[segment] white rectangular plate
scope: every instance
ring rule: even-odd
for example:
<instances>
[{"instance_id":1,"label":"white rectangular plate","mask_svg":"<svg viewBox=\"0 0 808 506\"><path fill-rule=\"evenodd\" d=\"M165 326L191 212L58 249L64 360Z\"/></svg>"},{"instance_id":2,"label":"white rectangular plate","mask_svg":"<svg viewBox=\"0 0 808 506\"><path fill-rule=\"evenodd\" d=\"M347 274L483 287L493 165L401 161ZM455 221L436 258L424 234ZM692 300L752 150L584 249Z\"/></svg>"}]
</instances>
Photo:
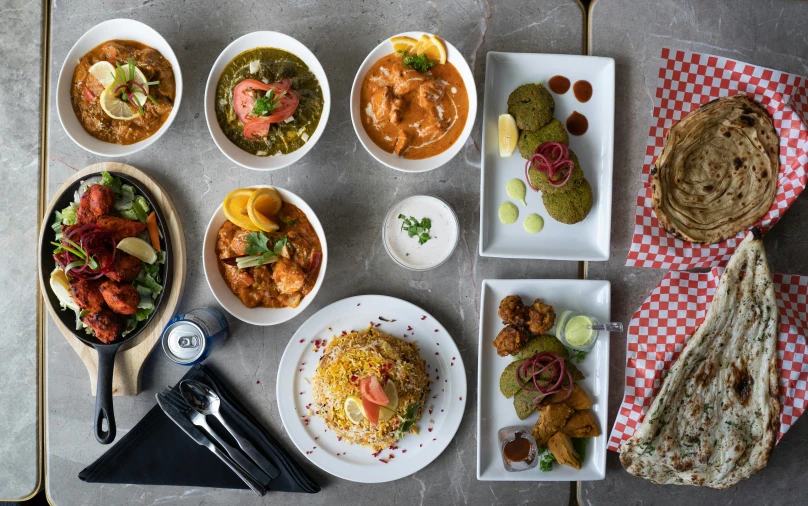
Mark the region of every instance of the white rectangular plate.
<instances>
[{"instance_id":1,"label":"white rectangular plate","mask_svg":"<svg viewBox=\"0 0 808 506\"><path fill-rule=\"evenodd\" d=\"M513 406L513 399L506 399L499 390L499 376L513 358L498 356L492 342L504 326L498 315L498 304L506 295L519 295L527 305L537 298L554 307L557 315L563 309L575 310L593 316L602 323L610 320L610 285L609 281L583 280L549 280L484 280L483 284L480 315L480 336L478 369L477 454L477 479L484 481L588 481L604 479L606 470L606 454L608 403L609 333L601 332L595 346L581 364L576 364L587 379L579 383L589 395L593 403L592 409L602 434L588 442L584 461L580 470L555 463L552 471L544 472L537 467L527 471L509 472L505 470L500 453L497 433L500 428L520 424L528 430L539 420L537 411L523 421L518 418Z\"/></svg>"},{"instance_id":2,"label":"white rectangular plate","mask_svg":"<svg viewBox=\"0 0 808 506\"><path fill-rule=\"evenodd\" d=\"M615 64L612 58L566 55L489 52L487 56L483 116L483 144L481 185L480 256L566 260L609 260L613 161ZM555 75L565 76L573 83L582 79L590 82L593 89L592 99L585 103L578 102L571 89L562 95L552 94L556 104L555 117L564 123L574 110L588 118L588 131L582 136L570 136L570 147L578 157L585 175L594 190L594 204L590 213L581 223L566 225L549 218L539 193L527 188L527 207L509 198L505 189L508 181L514 178L524 179L526 160L521 157L518 150L509 158L500 158L498 139L498 116L507 112L507 99L511 92L522 84L541 81L546 84ZM498 206L509 199L519 206L520 216L516 223L504 226L498 219ZM529 213L537 213L544 218L544 229L538 234L528 234L521 224Z\"/></svg>"}]
</instances>

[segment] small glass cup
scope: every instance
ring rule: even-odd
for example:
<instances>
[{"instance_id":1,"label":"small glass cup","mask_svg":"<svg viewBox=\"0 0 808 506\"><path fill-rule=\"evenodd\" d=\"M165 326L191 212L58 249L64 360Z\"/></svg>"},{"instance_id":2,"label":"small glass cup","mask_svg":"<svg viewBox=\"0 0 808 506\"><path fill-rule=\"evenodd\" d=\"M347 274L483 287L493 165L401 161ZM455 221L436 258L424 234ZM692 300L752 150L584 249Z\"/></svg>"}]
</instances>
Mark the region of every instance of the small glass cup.
<instances>
[{"instance_id":1,"label":"small glass cup","mask_svg":"<svg viewBox=\"0 0 808 506\"><path fill-rule=\"evenodd\" d=\"M534 468L538 463L538 450L536 442L530 432L530 428L522 426L509 426L503 428L498 431L498 436L500 452L505 469L509 472L518 472L528 470ZM520 461L512 461L505 456L505 449L506 445L518 437L526 439L530 444L530 449L526 458Z\"/></svg>"},{"instance_id":2,"label":"small glass cup","mask_svg":"<svg viewBox=\"0 0 808 506\"><path fill-rule=\"evenodd\" d=\"M579 316L583 316L590 320L590 325L594 326L599 324L598 320L592 316L574 311L563 310L556 319L555 326L553 332L556 336L565 346L582 351L590 351L594 346L597 341L599 334L599 330L593 330L589 339L583 344L573 344L568 341L566 333L566 327L568 322L574 318Z\"/></svg>"}]
</instances>

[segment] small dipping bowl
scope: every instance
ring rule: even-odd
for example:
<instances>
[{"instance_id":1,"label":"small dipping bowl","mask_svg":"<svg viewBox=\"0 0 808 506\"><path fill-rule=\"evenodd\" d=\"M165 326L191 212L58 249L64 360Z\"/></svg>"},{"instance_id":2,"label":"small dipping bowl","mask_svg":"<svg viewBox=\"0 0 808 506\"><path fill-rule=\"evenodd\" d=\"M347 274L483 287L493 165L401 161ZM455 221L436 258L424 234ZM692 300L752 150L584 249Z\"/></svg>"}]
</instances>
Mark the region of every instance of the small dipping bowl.
<instances>
[{"instance_id":1,"label":"small dipping bowl","mask_svg":"<svg viewBox=\"0 0 808 506\"><path fill-rule=\"evenodd\" d=\"M444 201L437 197L425 195L416 195L401 200L391 207L386 216L383 224L382 237L386 251L397 264L414 271L426 271L436 268L450 258L456 247L459 236L459 221L453 209ZM417 237L410 237L407 231L402 229L403 220L398 215L403 215L407 218L413 217L420 222L424 218L431 219L430 239L420 245Z\"/></svg>"},{"instance_id":2,"label":"small dipping bowl","mask_svg":"<svg viewBox=\"0 0 808 506\"><path fill-rule=\"evenodd\" d=\"M600 332L596 330L589 330L589 336L574 336L569 332L573 331L579 334L586 332L582 327L584 325L599 325L598 320L589 315L569 310L564 310L559 313L556 319L554 328L550 332L556 336L565 346L582 351L588 351L592 349L597 341ZM579 342L575 337L584 337L584 340Z\"/></svg>"},{"instance_id":3,"label":"small dipping bowl","mask_svg":"<svg viewBox=\"0 0 808 506\"><path fill-rule=\"evenodd\" d=\"M534 468L538 463L538 450L536 442L534 438L531 434L530 428L522 426L511 426L502 428L498 432L498 437L501 457L506 471L511 472L518 472L528 470Z\"/></svg>"}]
</instances>

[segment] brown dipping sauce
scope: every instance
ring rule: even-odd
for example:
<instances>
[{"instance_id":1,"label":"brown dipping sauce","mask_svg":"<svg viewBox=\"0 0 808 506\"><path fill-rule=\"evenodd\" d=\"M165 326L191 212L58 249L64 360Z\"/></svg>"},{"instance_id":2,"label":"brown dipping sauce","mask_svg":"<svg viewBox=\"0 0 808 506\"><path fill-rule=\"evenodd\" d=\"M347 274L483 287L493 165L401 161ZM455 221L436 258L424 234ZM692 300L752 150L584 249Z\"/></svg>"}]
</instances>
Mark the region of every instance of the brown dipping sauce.
<instances>
[{"instance_id":1,"label":"brown dipping sauce","mask_svg":"<svg viewBox=\"0 0 808 506\"><path fill-rule=\"evenodd\" d=\"M573 112L568 118L566 122L566 128L570 134L576 136L580 136L584 134L588 129L588 121L586 117L582 114L578 113L577 111L573 111Z\"/></svg>"},{"instance_id":2,"label":"brown dipping sauce","mask_svg":"<svg viewBox=\"0 0 808 506\"><path fill-rule=\"evenodd\" d=\"M272 233L263 232L269 239L268 244L273 244L282 237L287 237L287 244L290 258L282 258L274 263L240 269L229 260L246 255L247 237L251 231L239 227L228 220L224 222L217 235L216 252L219 270L227 285L247 308L262 307L270 308L297 307L303 298L311 292L316 283L322 262L322 247L316 232L306 216L300 209L292 204L284 202L277 218L279 229Z\"/></svg>"},{"instance_id":3,"label":"brown dipping sauce","mask_svg":"<svg viewBox=\"0 0 808 506\"><path fill-rule=\"evenodd\" d=\"M458 140L468 120L469 98L461 75L451 63L437 64L428 71L422 73L404 66L400 54L392 53L378 60L368 72L363 81L360 96L361 121L366 132L373 142L385 151L407 159L422 159L435 156L445 151Z\"/></svg>"},{"instance_id":4,"label":"brown dipping sauce","mask_svg":"<svg viewBox=\"0 0 808 506\"><path fill-rule=\"evenodd\" d=\"M575 82L573 86L573 92L577 100L582 103L589 101L592 96L593 91L592 86L588 81L580 80Z\"/></svg>"},{"instance_id":5,"label":"brown dipping sauce","mask_svg":"<svg viewBox=\"0 0 808 506\"><path fill-rule=\"evenodd\" d=\"M110 40L95 47L80 59L73 73L71 89L71 104L78 120L86 132L101 141L122 145L130 145L148 138L158 131L168 118L172 110L175 97L175 79L171 63L158 51L137 41L127 40ZM129 59L133 58L136 66L143 74L148 81L159 81L159 84L149 86L148 92L155 101L146 100L142 105L144 113L129 121L114 119L107 115L100 106L100 96L104 89L102 83L88 72L91 66L100 61L108 61L113 65L118 64L125 65Z\"/></svg>"},{"instance_id":6,"label":"brown dipping sauce","mask_svg":"<svg viewBox=\"0 0 808 506\"><path fill-rule=\"evenodd\" d=\"M548 80L548 84L551 91L559 95L564 94L569 90L570 86L570 80L565 77L560 75L556 75Z\"/></svg>"},{"instance_id":7,"label":"brown dipping sauce","mask_svg":"<svg viewBox=\"0 0 808 506\"><path fill-rule=\"evenodd\" d=\"M532 445L528 439L524 438L522 432L517 432L514 439L505 444L503 450L503 454L508 461L513 462L524 462L528 465L532 463L535 456L531 451Z\"/></svg>"}]
</instances>

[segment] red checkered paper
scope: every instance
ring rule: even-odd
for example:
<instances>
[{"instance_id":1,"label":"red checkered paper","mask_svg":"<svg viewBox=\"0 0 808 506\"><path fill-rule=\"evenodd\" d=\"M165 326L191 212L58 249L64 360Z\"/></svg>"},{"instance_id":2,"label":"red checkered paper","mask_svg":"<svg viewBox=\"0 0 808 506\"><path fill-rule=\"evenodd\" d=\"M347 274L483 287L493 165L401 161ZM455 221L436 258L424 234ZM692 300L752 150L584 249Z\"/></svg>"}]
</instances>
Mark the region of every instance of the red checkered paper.
<instances>
[{"instance_id":1,"label":"red checkered paper","mask_svg":"<svg viewBox=\"0 0 808 506\"><path fill-rule=\"evenodd\" d=\"M674 271L669 272L633 316L628 329L624 397L608 442L608 449L618 451L621 444L632 436L661 386L665 376L682 351L686 342L705 318L722 273L723 268L714 268L708 272L701 273ZM808 277L776 274L773 279L780 316L780 326L777 345L781 409L778 442L803 412L808 402L808 348L805 343L808 332Z\"/></svg>"},{"instance_id":2,"label":"red checkered paper","mask_svg":"<svg viewBox=\"0 0 808 506\"><path fill-rule=\"evenodd\" d=\"M660 226L652 207L652 193L649 180L652 165L662 150L669 128L701 105L717 98L745 93L763 105L771 116L780 139L780 161L779 180L775 198L771 208L756 225L765 233L773 227L806 185L806 171L808 163L808 80L802 77L756 66L725 58L664 48L661 55L665 61L659 72L652 122L642 172L643 187L638 194L633 237L626 264L630 266L678 270L724 266L747 233L743 230L735 237L713 245L694 244L671 236Z\"/></svg>"}]
</instances>

